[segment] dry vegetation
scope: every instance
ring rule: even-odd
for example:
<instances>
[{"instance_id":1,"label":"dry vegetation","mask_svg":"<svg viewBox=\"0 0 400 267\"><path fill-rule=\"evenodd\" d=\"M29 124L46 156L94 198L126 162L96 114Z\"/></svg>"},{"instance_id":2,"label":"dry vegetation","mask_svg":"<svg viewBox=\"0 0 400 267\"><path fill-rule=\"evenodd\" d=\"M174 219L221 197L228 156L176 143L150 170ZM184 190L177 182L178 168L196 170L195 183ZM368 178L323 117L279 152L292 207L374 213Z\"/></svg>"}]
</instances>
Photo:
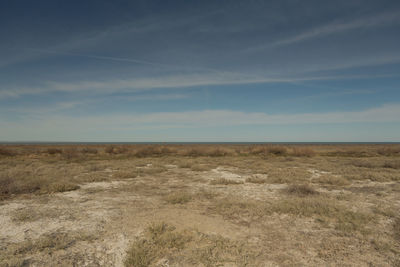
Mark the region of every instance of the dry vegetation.
<instances>
[{"instance_id":1,"label":"dry vegetation","mask_svg":"<svg viewBox=\"0 0 400 267\"><path fill-rule=\"evenodd\" d=\"M0 145L0 247L0 266L278 266L397 266L400 262L400 145L191 145L116 145Z\"/></svg>"}]
</instances>

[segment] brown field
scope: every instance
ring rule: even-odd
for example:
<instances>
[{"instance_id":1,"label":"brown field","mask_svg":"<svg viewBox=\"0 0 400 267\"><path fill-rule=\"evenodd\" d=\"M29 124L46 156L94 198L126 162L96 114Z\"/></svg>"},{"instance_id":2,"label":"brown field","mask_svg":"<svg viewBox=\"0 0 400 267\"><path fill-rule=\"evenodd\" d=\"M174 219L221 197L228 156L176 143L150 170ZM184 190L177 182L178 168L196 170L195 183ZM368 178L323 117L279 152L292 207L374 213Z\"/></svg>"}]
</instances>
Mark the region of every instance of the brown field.
<instances>
[{"instance_id":1,"label":"brown field","mask_svg":"<svg viewBox=\"0 0 400 267\"><path fill-rule=\"evenodd\" d=\"M130 145L1 145L0 153L0 266L400 266L400 145Z\"/></svg>"}]
</instances>

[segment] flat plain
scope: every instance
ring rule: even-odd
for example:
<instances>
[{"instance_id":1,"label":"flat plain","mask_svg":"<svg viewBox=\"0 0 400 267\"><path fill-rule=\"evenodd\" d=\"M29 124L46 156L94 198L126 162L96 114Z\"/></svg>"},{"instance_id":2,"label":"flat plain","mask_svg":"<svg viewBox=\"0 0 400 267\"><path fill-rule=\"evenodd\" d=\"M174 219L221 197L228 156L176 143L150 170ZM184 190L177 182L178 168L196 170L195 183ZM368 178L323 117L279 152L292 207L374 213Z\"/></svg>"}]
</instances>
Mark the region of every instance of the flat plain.
<instances>
[{"instance_id":1,"label":"flat plain","mask_svg":"<svg viewBox=\"0 0 400 267\"><path fill-rule=\"evenodd\" d=\"M0 145L0 266L400 266L400 145L210 145Z\"/></svg>"}]
</instances>

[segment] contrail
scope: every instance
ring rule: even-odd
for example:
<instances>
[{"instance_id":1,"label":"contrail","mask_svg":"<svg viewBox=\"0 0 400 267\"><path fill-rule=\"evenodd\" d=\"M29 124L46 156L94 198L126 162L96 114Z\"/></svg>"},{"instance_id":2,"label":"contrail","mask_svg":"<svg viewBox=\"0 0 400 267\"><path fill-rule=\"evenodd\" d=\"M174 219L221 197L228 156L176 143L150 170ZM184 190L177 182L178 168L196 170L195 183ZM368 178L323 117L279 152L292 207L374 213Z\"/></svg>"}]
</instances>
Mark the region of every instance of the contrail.
<instances>
[{"instance_id":1,"label":"contrail","mask_svg":"<svg viewBox=\"0 0 400 267\"><path fill-rule=\"evenodd\" d=\"M62 52L51 50L39 49L35 49L29 48L28 50L45 53L76 56L97 59L108 60L122 62L127 62L141 64L167 68L171 67L181 69L186 69L190 68L192 70L208 71L220 74L227 74L244 77L249 78L261 78L254 75L249 75L241 73L234 72L228 71L223 71L216 69L211 68L191 67L187 67L179 65L172 64L168 64L136 59L128 58L124 58L104 56L87 54L74 53L66 52Z\"/></svg>"}]
</instances>

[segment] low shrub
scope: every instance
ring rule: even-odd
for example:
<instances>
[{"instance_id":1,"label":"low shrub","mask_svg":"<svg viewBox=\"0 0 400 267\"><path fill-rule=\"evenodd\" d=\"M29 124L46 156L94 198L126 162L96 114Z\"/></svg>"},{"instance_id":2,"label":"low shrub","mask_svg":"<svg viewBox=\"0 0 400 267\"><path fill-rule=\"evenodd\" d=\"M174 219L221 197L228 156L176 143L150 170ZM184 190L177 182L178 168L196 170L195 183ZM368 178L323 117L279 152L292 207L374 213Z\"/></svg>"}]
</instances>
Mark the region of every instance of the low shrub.
<instances>
[{"instance_id":1,"label":"low shrub","mask_svg":"<svg viewBox=\"0 0 400 267\"><path fill-rule=\"evenodd\" d=\"M237 185L245 183L242 181L235 180L223 178L218 178L216 179L211 181L210 184L213 185Z\"/></svg>"},{"instance_id":2,"label":"low shrub","mask_svg":"<svg viewBox=\"0 0 400 267\"><path fill-rule=\"evenodd\" d=\"M315 151L310 148L306 147L293 147L291 154L292 156L299 157L312 157L316 155Z\"/></svg>"},{"instance_id":3,"label":"low shrub","mask_svg":"<svg viewBox=\"0 0 400 267\"><path fill-rule=\"evenodd\" d=\"M268 181L264 178L253 176L252 177L246 178L245 182L249 183L262 184L267 182Z\"/></svg>"},{"instance_id":4,"label":"low shrub","mask_svg":"<svg viewBox=\"0 0 400 267\"><path fill-rule=\"evenodd\" d=\"M191 240L192 236L185 232L176 232L174 227L162 222L151 224L146 230L143 238L137 240L131 245L126 254L124 265L128 267L146 267L155 263L157 259L172 251L180 250L184 248L185 244Z\"/></svg>"},{"instance_id":5,"label":"low shrub","mask_svg":"<svg viewBox=\"0 0 400 267\"><path fill-rule=\"evenodd\" d=\"M51 155L60 154L62 153L62 150L58 148L48 148L46 151L47 153Z\"/></svg>"},{"instance_id":6,"label":"low shrub","mask_svg":"<svg viewBox=\"0 0 400 267\"><path fill-rule=\"evenodd\" d=\"M6 148L0 147L0 156L15 156L16 154L17 153L13 150Z\"/></svg>"},{"instance_id":7,"label":"low shrub","mask_svg":"<svg viewBox=\"0 0 400 267\"><path fill-rule=\"evenodd\" d=\"M170 194L166 196L165 196L164 200L168 203L173 204L184 204L192 200L192 195L186 192L174 192Z\"/></svg>"},{"instance_id":8,"label":"low shrub","mask_svg":"<svg viewBox=\"0 0 400 267\"><path fill-rule=\"evenodd\" d=\"M314 188L307 184L292 184L294 185L289 185L284 191L289 194L293 195L302 196L316 195L320 193L314 189Z\"/></svg>"},{"instance_id":9,"label":"low shrub","mask_svg":"<svg viewBox=\"0 0 400 267\"><path fill-rule=\"evenodd\" d=\"M81 149L80 152L84 154L97 154L98 152L99 151L95 148L91 147L85 147Z\"/></svg>"}]
</instances>

